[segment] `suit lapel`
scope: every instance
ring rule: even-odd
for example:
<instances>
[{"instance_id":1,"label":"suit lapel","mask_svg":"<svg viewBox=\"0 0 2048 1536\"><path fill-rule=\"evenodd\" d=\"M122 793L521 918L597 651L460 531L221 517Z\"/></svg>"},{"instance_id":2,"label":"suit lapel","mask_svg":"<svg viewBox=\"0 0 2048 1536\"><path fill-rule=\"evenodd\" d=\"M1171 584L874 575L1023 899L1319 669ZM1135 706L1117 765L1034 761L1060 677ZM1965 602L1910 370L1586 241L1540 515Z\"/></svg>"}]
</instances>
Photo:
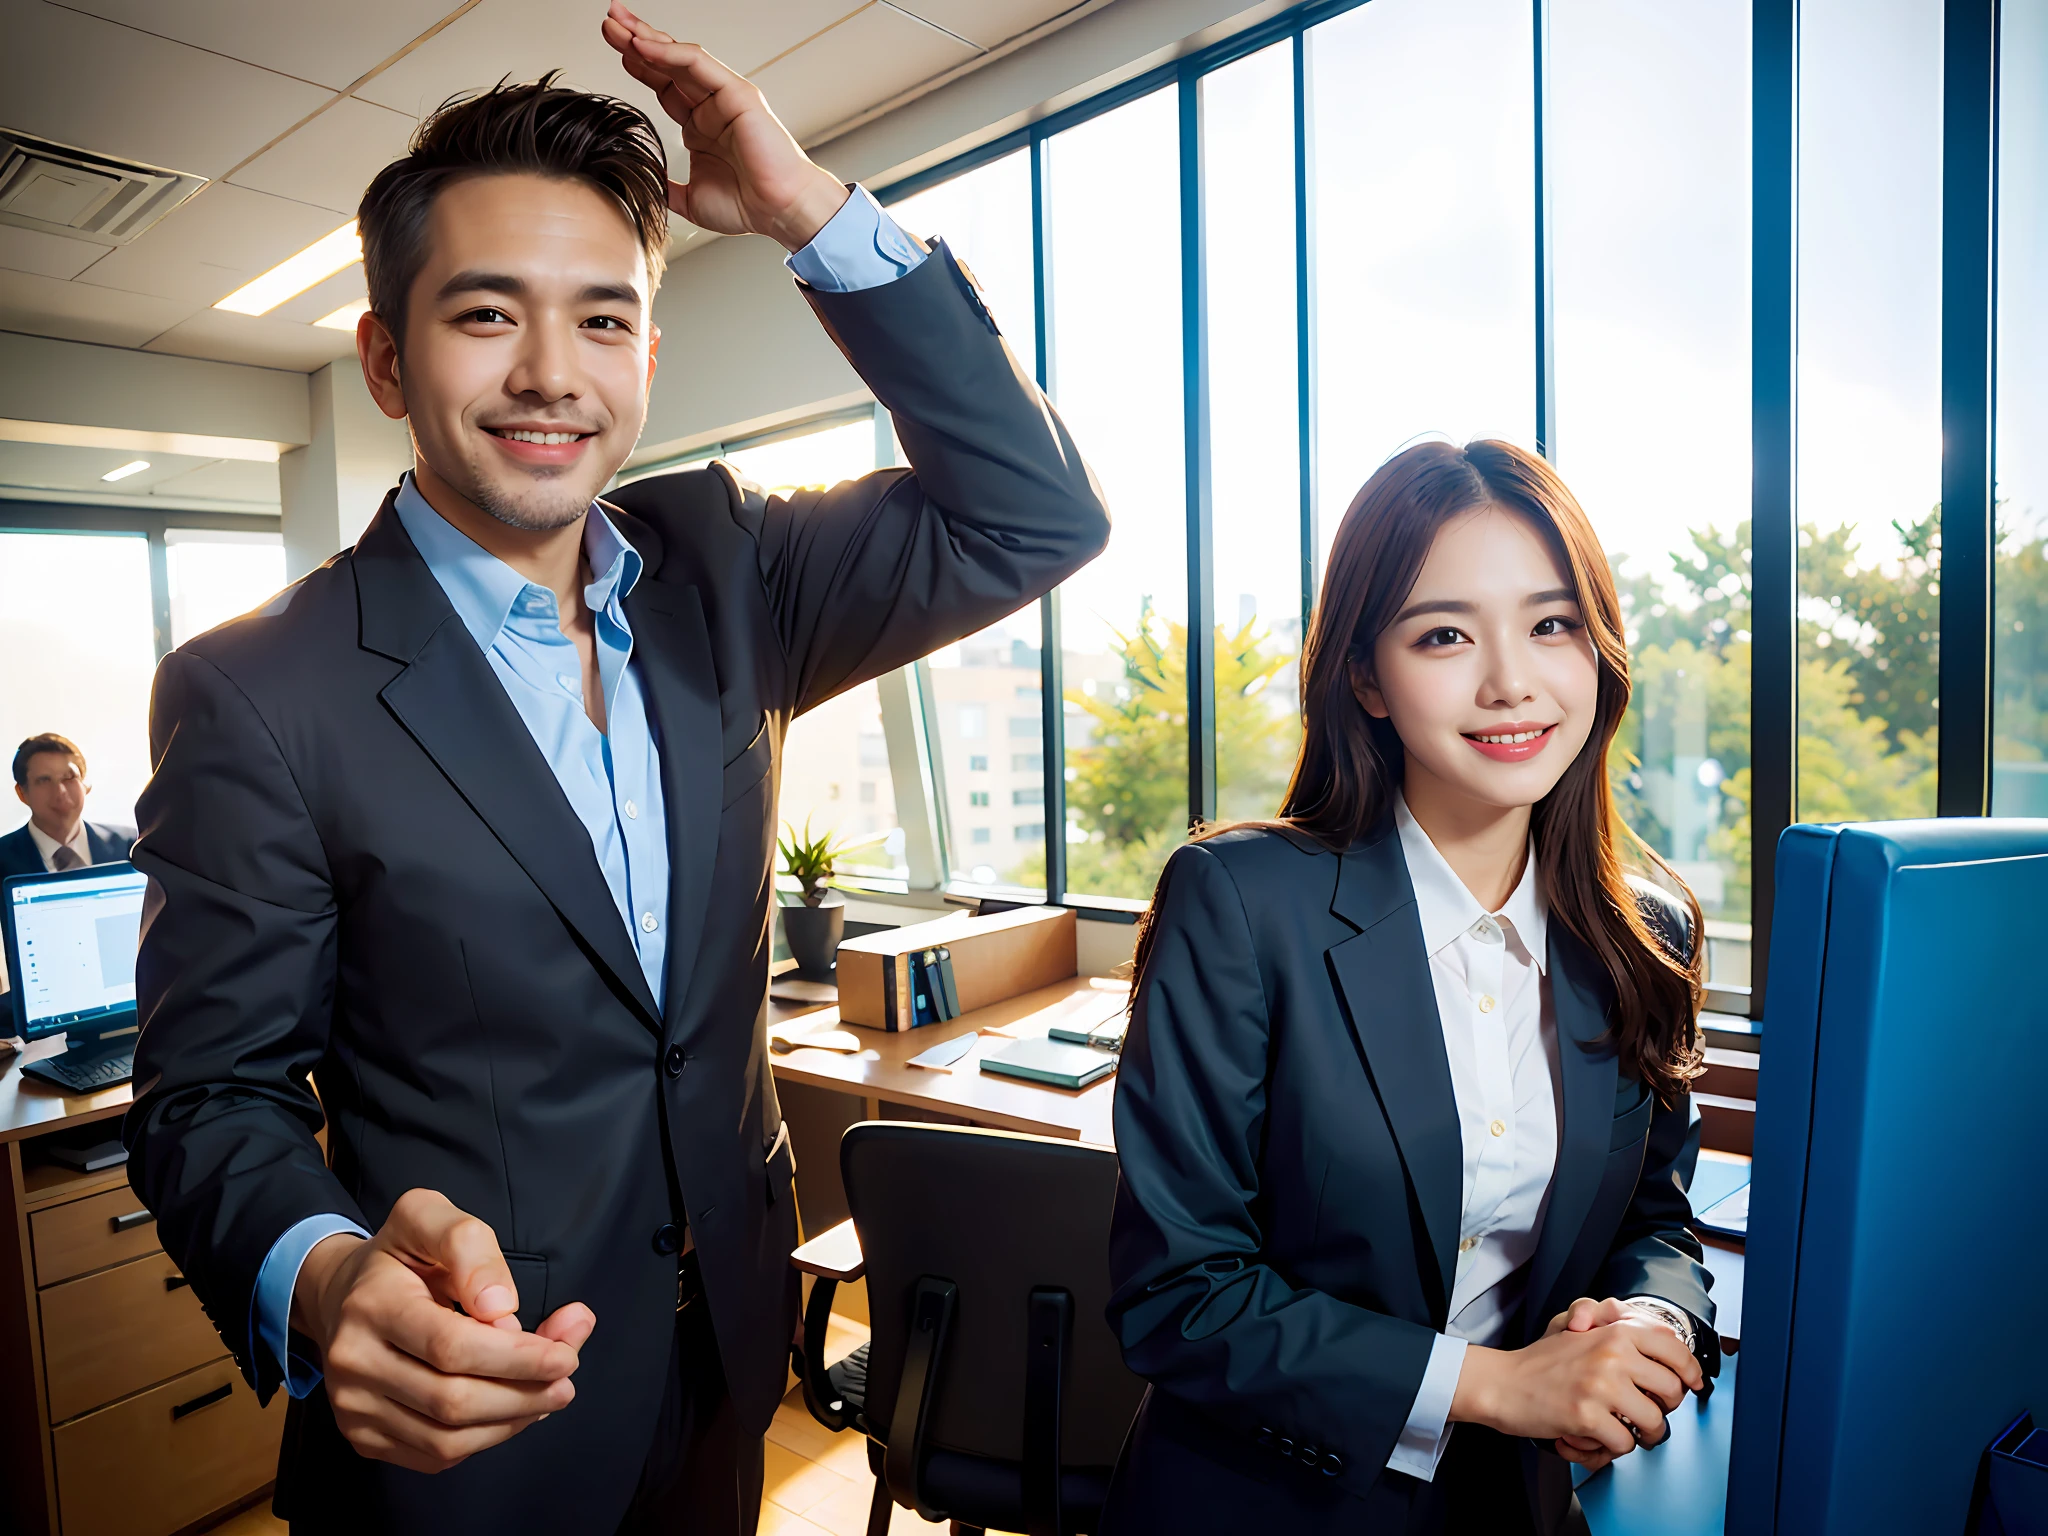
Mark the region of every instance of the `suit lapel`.
<instances>
[{"instance_id":1,"label":"suit lapel","mask_svg":"<svg viewBox=\"0 0 2048 1536\"><path fill-rule=\"evenodd\" d=\"M355 548L362 645L404 664L404 668L379 694L383 701L548 899L616 989L628 998L649 1028L659 1031L658 1013L627 930L596 860L590 838L506 692L409 539L388 500Z\"/></svg>"},{"instance_id":2,"label":"suit lapel","mask_svg":"<svg viewBox=\"0 0 2048 1536\"><path fill-rule=\"evenodd\" d=\"M666 958L666 1000L671 1019L676 1016L688 991L703 933L718 844L722 779L720 706L705 620L698 590L643 577L625 601L645 696L658 737L670 863L669 940Z\"/></svg>"},{"instance_id":3,"label":"suit lapel","mask_svg":"<svg viewBox=\"0 0 2048 1536\"><path fill-rule=\"evenodd\" d=\"M1618 1078L1616 1053L1606 1022L1610 984L1595 955L1554 916L1549 925L1550 978L1557 1027L1562 1112L1557 1163L1536 1250L1531 1260L1524 1319L1526 1336L1537 1337L1557 1307L1551 1293L1577 1240L1604 1171Z\"/></svg>"},{"instance_id":4,"label":"suit lapel","mask_svg":"<svg viewBox=\"0 0 2048 1536\"><path fill-rule=\"evenodd\" d=\"M1432 1301L1439 1327L1445 1322L1453 1282L1462 1203L1463 1156L1454 1090L1412 885L1390 818L1380 830L1344 853L1332 911L1362 931L1328 950L1329 961L1377 1095L1395 1137L1430 1240L1437 1289Z\"/></svg>"}]
</instances>

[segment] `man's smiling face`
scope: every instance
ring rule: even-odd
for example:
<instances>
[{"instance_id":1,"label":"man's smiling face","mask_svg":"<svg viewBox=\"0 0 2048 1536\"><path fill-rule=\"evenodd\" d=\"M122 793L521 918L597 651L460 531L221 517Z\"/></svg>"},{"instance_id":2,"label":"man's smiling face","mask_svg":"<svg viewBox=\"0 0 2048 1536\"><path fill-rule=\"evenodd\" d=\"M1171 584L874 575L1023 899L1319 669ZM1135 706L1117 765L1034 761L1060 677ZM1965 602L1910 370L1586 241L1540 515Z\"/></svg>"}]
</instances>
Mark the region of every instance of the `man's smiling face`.
<instances>
[{"instance_id":1,"label":"man's smiling face","mask_svg":"<svg viewBox=\"0 0 2048 1536\"><path fill-rule=\"evenodd\" d=\"M580 180L500 173L461 178L439 191L427 218L422 264L411 286L398 372L422 471L504 524L533 531L561 527L579 518L632 450L644 424L658 334L651 323L648 262L628 215L608 194Z\"/></svg>"}]
</instances>

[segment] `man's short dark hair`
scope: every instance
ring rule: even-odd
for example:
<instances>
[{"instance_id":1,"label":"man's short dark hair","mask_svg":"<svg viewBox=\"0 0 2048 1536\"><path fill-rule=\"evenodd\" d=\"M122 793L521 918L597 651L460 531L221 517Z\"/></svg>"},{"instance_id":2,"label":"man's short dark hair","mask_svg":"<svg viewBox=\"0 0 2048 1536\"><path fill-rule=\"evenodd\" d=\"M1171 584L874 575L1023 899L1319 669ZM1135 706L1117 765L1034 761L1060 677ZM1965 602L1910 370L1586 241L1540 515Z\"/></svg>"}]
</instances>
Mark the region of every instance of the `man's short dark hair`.
<instances>
[{"instance_id":1,"label":"man's short dark hair","mask_svg":"<svg viewBox=\"0 0 2048 1536\"><path fill-rule=\"evenodd\" d=\"M536 82L501 83L484 93L451 98L423 122L411 140L408 154L378 172L363 197L358 215L371 308L401 345L410 288L425 261L426 226L434 198L452 182L475 175L522 173L580 181L612 196L634 227L646 256L651 293L664 268L667 236L667 165L664 147L648 115L623 100L556 86L556 70Z\"/></svg>"},{"instance_id":2,"label":"man's short dark hair","mask_svg":"<svg viewBox=\"0 0 2048 1536\"><path fill-rule=\"evenodd\" d=\"M69 739L54 733L42 733L30 737L21 743L14 756L12 766L13 779L16 787L26 787L29 765L33 757L47 753L62 754L77 761L81 778L86 774L86 761L81 749Z\"/></svg>"}]
</instances>

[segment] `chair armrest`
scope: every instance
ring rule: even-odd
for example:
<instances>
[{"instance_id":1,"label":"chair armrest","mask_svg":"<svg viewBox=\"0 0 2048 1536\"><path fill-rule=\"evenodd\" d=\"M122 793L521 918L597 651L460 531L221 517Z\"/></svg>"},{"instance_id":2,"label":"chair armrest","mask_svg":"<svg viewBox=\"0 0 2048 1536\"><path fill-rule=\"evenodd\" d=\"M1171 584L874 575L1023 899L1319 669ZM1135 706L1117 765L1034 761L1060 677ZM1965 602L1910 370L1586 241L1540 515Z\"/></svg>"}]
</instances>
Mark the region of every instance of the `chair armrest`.
<instances>
[{"instance_id":1,"label":"chair armrest","mask_svg":"<svg viewBox=\"0 0 2048 1536\"><path fill-rule=\"evenodd\" d=\"M795 1249L790 1258L791 1265L800 1271L839 1282L859 1280L864 1275L864 1257L853 1221L849 1218Z\"/></svg>"}]
</instances>

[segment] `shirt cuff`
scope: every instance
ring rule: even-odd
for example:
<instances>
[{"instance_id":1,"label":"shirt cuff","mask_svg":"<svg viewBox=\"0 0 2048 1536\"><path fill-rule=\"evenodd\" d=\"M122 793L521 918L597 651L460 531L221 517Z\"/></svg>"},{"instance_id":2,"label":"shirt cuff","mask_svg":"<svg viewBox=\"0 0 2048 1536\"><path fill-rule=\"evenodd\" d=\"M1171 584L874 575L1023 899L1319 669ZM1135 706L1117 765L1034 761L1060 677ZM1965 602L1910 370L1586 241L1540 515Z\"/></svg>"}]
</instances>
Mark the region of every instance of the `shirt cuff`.
<instances>
[{"instance_id":1,"label":"shirt cuff","mask_svg":"<svg viewBox=\"0 0 2048 1536\"><path fill-rule=\"evenodd\" d=\"M851 183L849 199L808 244L785 259L790 270L807 285L826 292L850 292L884 285L902 277L922 263L930 252L899 226L864 187Z\"/></svg>"},{"instance_id":2,"label":"shirt cuff","mask_svg":"<svg viewBox=\"0 0 2048 1536\"><path fill-rule=\"evenodd\" d=\"M367 1239L371 1235L355 1222L336 1213L302 1218L275 1242L263 1262L252 1299L251 1345L262 1344L281 1368L286 1388L291 1398L305 1398L319 1382L322 1374L317 1364L291 1350L289 1340L290 1305L300 1269L313 1248L327 1237L349 1232Z\"/></svg>"},{"instance_id":3,"label":"shirt cuff","mask_svg":"<svg viewBox=\"0 0 2048 1536\"><path fill-rule=\"evenodd\" d=\"M1448 1443L1450 1428L1448 1418L1467 1350L1467 1341L1447 1335L1436 1336L1425 1373L1405 1425L1387 1467L1427 1482L1431 1480Z\"/></svg>"}]
</instances>

